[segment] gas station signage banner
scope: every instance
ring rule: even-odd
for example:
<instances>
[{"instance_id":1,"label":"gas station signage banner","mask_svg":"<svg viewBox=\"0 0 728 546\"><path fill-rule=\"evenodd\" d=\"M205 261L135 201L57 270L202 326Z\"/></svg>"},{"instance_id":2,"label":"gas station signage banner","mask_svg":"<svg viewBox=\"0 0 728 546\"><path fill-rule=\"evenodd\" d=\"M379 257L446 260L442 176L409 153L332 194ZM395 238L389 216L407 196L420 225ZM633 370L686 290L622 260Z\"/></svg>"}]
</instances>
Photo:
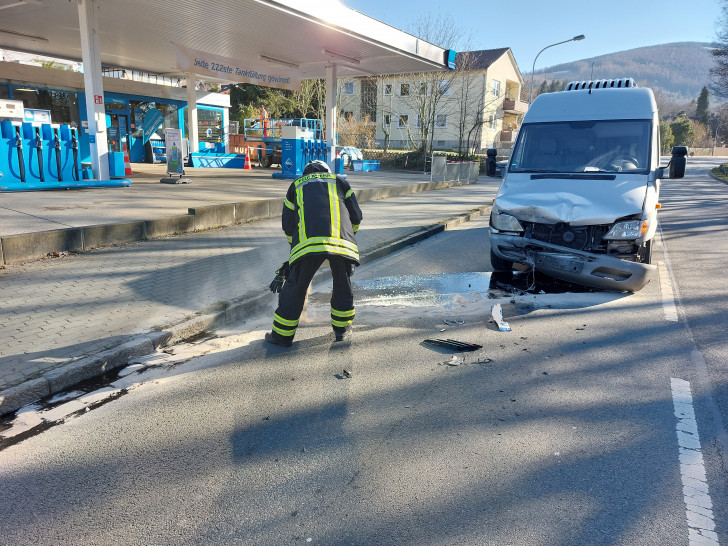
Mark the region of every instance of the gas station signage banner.
<instances>
[{"instance_id":1,"label":"gas station signage banner","mask_svg":"<svg viewBox=\"0 0 728 546\"><path fill-rule=\"evenodd\" d=\"M188 49L177 45L176 52L177 66L179 70L234 83L248 83L256 85L293 90L300 90L302 80L298 77L281 69L277 69L266 63L263 69L260 63L254 64L248 61L232 59L208 53Z\"/></svg>"},{"instance_id":2,"label":"gas station signage banner","mask_svg":"<svg viewBox=\"0 0 728 546\"><path fill-rule=\"evenodd\" d=\"M183 152L181 130L177 129L165 128L165 147L167 162L167 173L171 175L183 175L184 173Z\"/></svg>"}]
</instances>

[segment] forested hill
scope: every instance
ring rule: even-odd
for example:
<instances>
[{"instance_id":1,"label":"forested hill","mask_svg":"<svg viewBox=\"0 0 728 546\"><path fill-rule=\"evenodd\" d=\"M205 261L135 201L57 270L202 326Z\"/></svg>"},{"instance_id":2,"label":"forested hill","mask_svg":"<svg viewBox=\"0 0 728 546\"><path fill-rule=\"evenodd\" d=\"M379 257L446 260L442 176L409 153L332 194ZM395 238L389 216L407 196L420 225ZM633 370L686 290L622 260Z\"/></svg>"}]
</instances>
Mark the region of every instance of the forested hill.
<instances>
[{"instance_id":1,"label":"forested hill","mask_svg":"<svg viewBox=\"0 0 728 546\"><path fill-rule=\"evenodd\" d=\"M711 52L712 44L696 42L680 42L633 49L562 64L535 71L533 84L537 88L544 79L549 81L554 80L569 81L631 77L641 86L658 88L674 99L697 99L703 86L708 85L710 80L709 71L714 62ZM527 83L530 79L530 73L524 77Z\"/></svg>"}]
</instances>

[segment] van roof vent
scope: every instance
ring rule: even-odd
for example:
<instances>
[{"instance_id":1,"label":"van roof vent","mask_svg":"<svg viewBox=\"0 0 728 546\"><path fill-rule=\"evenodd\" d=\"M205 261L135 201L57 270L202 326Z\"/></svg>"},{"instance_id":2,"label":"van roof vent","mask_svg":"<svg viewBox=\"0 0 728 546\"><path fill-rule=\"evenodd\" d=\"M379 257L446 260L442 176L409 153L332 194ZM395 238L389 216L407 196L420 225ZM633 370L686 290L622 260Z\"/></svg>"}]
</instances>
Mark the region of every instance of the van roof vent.
<instances>
[{"instance_id":1,"label":"van roof vent","mask_svg":"<svg viewBox=\"0 0 728 546\"><path fill-rule=\"evenodd\" d=\"M566 91L583 90L588 90L604 88L629 88L638 87L633 78L621 78L623 79L618 79L583 81L573 81L568 84L565 89Z\"/></svg>"}]
</instances>

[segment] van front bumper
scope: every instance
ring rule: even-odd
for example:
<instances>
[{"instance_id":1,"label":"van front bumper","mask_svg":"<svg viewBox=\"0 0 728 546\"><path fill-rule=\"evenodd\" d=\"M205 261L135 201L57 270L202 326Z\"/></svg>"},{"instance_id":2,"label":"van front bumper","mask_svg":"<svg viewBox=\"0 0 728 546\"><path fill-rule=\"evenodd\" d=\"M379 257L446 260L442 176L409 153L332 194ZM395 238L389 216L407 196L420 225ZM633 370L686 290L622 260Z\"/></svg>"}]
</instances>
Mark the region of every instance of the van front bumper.
<instances>
[{"instance_id":1,"label":"van front bumper","mask_svg":"<svg viewBox=\"0 0 728 546\"><path fill-rule=\"evenodd\" d=\"M652 274L656 269L655 265L640 263L563 247L515 235L490 232L491 247L495 254L504 260L529 265L535 269L556 278L604 290L630 292L639 291L649 282Z\"/></svg>"}]
</instances>

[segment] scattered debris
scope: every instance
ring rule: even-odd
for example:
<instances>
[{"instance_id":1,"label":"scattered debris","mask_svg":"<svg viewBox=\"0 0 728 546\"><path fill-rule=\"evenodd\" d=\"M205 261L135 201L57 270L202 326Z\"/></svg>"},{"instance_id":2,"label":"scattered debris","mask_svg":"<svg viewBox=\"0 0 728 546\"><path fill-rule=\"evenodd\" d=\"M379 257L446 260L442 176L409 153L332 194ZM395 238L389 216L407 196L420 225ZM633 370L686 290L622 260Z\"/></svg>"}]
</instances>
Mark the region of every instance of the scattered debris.
<instances>
[{"instance_id":1,"label":"scattered debris","mask_svg":"<svg viewBox=\"0 0 728 546\"><path fill-rule=\"evenodd\" d=\"M458 366L464 363L464 356L452 355L451 359L447 361L446 361L442 363L451 366Z\"/></svg>"},{"instance_id":2,"label":"scattered debris","mask_svg":"<svg viewBox=\"0 0 728 546\"><path fill-rule=\"evenodd\" d=\"M465 320L461 319L445 319L442 321L446 324L451 325L463 325Z\"/></svg>"},{"instance_id":3,"label":"scattered debris","mask_svg":"<svg viewBox=\"0 0 728 546\"><path fill-rule=\"evenodd\" d=\"M352 375L350 371L346 369L343 369L343 372L342 372L345 377L350 378L352 377Z\"/></svg>"},{"instance_id":4,"label":"scattered debris","mask_svg":"<svg viewBox=\"0 0 728 546\"><path fill-rule=\"evenodd\" d=\"M482 345L450 339L445 340L439 339L425 339L424 342L443 347L460 351L473 351L482 348Z\"/></svg>"},{"instance_id":5,"label":"scattered debris","mask_svg":"<svg viewBox=\"0 0 728 546\"><path fill-rule=\"evenodd\" d=\"M502 308L501 304L495 304L491 306L491 315L493 320L498 327L500 331L506 332L510 332L511 328L508 323L503 320L503 315Z\"/></svg>"},{"instance_id":6,"label":"scattered debris","mask_svg":"<svg viewBox=\"0 0 728 546\"><path fill-rule=\"evenodd\" d=\"M484 352L479 354L477 358L477 362L482 363L492 363L493 361L492 359L486 356Z\"/></svg>"}]
</instances>

